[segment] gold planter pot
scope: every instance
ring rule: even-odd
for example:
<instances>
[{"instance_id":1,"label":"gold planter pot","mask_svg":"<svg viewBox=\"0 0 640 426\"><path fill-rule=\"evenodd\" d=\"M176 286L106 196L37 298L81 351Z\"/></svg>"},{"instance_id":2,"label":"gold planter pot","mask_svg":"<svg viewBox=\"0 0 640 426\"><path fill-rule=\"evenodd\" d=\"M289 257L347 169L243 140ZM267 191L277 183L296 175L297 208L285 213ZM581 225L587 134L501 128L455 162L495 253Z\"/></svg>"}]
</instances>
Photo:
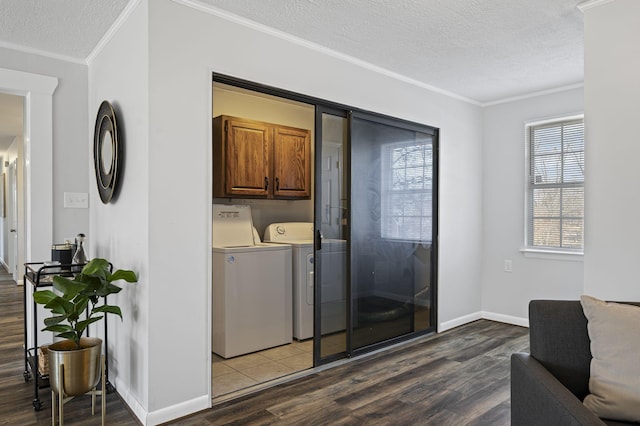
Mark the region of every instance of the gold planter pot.
<instances>
[{"instance_id":1,"label":"gold planter pot","mask_svg":"<svg viewBox=\"0 0 640 426\"><path fill-rule=\"evenodd\" d=\"M74 341L66 340L57 342L49 346L49 379L52 390L63 397L82 395L92 390L97 384L100 378L101 368L101 357L102 339L86 337L80 339L80 349L75 349Z\"/></svg>"}]
</instances>

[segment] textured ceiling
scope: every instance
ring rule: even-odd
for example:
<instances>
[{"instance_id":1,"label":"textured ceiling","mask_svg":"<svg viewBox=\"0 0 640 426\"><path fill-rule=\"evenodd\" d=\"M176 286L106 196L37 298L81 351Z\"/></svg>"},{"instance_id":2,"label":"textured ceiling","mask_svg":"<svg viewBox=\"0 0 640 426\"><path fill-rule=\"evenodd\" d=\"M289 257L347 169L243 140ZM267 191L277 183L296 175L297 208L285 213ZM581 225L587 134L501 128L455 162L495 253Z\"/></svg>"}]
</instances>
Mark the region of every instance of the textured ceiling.
<instances>
[{"instance_id":1,"label":"textured ceiling","mask_svg":"<svg viewBox=\"0 0 640 426\"><path fill-rule=\"evenodd\" d=\"M483 104L536 92L583 83L583 15L576 7L580 0L192 0L191 2L210 6L215 10L267 26L414 80ZM106 32L131 0L0 0L0 46L22 46L81 61L86 59Z\"/></svg>"},{"instance_id":2,"label":"textured ceiling","mask_svg":"<svg viewBox=\"0 0 640 426\"><path fill-rule=\"evenodd\" d=\"M86 59L130 1L127 0L0 0L0 46L40 52L65 59L82 62ZM4 153L16 136L22 134L22 97L0 94L0 154Z\"/></svg>"},{"instance_id":3,"label":"textured ceiling","mask_svg":"<svg viewBox=\"0 0 640 426\"><path fill-rule=\"evenodd\" d=\"M90 53L127 5L130 0L0 0L0 43L21 46L54 54L78 60L84 60Z\"/></svg>"},{"instance_id":4,"label":"textured ceiling","mask_svg":"<svg viewBox=\"0 0 640 426\"><path fill-rule=\"evenodd\" d=\"M200 0L200 2L329 48L421 82L483 103L579 83L583 81L583 15L577 8L580 0L296 0Z\"/></svg>"}]
</instances>

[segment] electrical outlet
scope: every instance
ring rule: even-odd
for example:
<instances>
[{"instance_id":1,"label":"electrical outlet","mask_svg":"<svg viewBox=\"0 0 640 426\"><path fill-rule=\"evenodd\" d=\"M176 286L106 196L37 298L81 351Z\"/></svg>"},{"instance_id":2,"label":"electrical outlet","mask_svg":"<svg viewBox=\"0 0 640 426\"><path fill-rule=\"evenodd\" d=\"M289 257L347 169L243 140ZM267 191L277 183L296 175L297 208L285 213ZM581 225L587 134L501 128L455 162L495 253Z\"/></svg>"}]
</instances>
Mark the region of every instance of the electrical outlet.
<instances>
[{"instance_id":1,"label":"electrical outlet","mask_svg":"<svg viewBox=\"0 0 640 426\"><path fill-rule=\"evenodd\" d=\"M512 260L510 259L505 259L504 262L504 272L506 272L510 273L513 271L512 266Z\"/></svg>"}]
</instances>

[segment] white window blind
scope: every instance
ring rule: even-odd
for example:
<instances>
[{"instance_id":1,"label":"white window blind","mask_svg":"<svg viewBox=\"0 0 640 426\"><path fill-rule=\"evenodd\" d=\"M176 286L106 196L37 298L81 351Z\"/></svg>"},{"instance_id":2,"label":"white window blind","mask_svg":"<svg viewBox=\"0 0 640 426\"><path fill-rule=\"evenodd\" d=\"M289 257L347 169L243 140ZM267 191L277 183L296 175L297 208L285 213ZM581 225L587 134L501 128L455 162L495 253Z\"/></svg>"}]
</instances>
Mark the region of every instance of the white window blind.
<instances>
[{"instance_id":1,"label":"white window blind","mask_svg":"<svg viewBox=\"0 0 640 426\"><path fill-rule=\"evenodd\" d=\"M416 134L416 140L408 142L386 144L382 146L382 168L381 225L383 238L413 241L432 242L433 214L432 210L433 200L433 146L431 137Z\"/></svg>"},{"instance_id":2,"label":"white window blind","mask_svg":"<svg viewBox=\"0 0 640 426\"><path fill-rule=\"evenodd\" d=\"M528 126L529 175L527 221L527 246L534 248L582 252L584 241L584 123L582 119Z\"/></svg>"}]
</instances>

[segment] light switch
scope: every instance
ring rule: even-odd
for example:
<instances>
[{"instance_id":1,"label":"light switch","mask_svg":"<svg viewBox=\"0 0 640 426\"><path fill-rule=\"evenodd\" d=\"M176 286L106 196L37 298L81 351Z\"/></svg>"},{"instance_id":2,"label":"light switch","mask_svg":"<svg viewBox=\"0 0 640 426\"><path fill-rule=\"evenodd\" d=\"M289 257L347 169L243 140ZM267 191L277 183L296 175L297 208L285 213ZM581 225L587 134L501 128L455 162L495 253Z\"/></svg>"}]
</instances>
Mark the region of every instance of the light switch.
<instances>
[{"instance_id":1,"label":"light switch","mask_svg":"<svg viewBox=\"0 0 640 426\"><path fill-rule=\"evenodd\" d=\"M64 208L88 208L88 193L64 192Z\"/></svg>"}]
</instances>

